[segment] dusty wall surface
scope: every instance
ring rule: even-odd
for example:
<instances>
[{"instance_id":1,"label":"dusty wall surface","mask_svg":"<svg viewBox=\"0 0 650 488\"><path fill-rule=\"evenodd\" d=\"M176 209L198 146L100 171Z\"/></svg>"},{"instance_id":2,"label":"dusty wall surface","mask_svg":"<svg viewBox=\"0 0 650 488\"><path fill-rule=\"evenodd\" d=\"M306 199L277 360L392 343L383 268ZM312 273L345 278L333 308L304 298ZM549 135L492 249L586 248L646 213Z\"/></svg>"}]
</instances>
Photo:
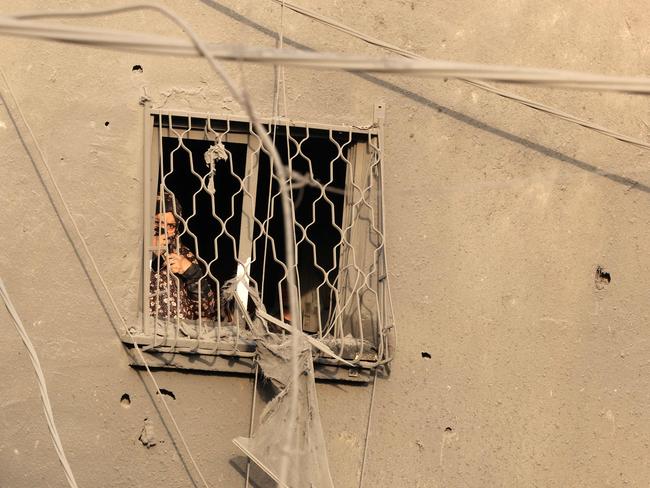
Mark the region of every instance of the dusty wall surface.
<instances>
[{"instance_id":1,"label":"dusty wall surface","mask_svg":"<svg viewBox=\"0 0 650 488\"><path fill-rule=\"evenodd\" d=\"M385 155L388 250L399 331L398 355L389 379L378 382L365 486L454 487L473 486L644 486L650 483L647 453L650 425L646 413L650 402L649 305L650 174L646 152L575 127L454 81L287 69L287 113L291 118L329 123L369 123L376 100L387 104ZM143 375L129 367L125 353L63 230L3 107L0 111L2 231L0 235L0 271L40 356L64 446L80 486L192 486L178 438L167 430ZM155 106L222 113L243 113L202 60L162 57L3 37L0 62L106 280L128 320L137 310L143 116L139 100L146 90ZM557 68L617 74L647 74L650 70L650 13L634 0L616 2L504 1L381 1L311 2L303 4L381 38L433 58ZM159 384L176 395L169 402L210 486L242 486L242 459L230 439L247 433L253 382L245 377L155 372ZM65 486L65 480L49 437L31 364L2 306L3 339L0 343L0 487ZM336 487L357 487L370 393L369 387L319 384L317 390ZM280 23L279 7L264 1L165 1L209 41L271 46ZM640 138L648 138L648 97L512 87L520 93ZM381 54L376 49L287 12L284 33L288 41L323 50ZM226 65L236 80L243 76L260 115L271 115L274 81L271 67ZM178 36L183 33L156 14L150 12L68 22ZM102 1L2 1L2 12L106 5ZM153 423L158 444L148 450L137 440L145 417ZM598 291L593 282L597 265L611 273L611 283ZM128 409L119 402L123 393L131 395Z\"/></svg>"}]
</instances>

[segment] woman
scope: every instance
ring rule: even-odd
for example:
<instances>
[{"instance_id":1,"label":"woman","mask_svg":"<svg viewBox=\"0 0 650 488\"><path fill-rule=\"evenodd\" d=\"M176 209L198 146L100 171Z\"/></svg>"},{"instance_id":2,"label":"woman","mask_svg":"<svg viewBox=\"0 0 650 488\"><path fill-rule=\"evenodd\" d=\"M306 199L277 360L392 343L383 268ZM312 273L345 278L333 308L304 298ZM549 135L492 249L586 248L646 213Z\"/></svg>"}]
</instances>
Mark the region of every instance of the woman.
<instances>
[{"instance_id":1,"label":"woman","mask_svg":"<svg viewBox=\"0 0 650 488\"><path fill-rule=\"evenodd\" d=\"M158 197L156 204L156 213L154 221L153 250L151 265L150 292L149 294L150 314L161 319L181 319L198 320L200 315L202 320L216 320L216 301L214 292L209 279L203 279L205 271L195 256L187 247L180 243L179 234L179 224L182 220L182 210L177 200L170 193L165 193L164 198Z\"/></svg>"}]
</instances>

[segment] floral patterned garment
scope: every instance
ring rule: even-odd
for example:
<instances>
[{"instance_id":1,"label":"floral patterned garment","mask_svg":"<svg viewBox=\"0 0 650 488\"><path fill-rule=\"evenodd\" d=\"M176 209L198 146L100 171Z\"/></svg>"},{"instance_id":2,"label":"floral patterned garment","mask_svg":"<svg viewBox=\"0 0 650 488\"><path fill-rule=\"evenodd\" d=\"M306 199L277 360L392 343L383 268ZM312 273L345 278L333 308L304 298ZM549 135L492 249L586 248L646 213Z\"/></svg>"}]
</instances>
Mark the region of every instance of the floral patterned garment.
<instances>
[{"instance_id":1,"label":"floral patterned garment","mask_svg":"<svg viewBox=\"0 0 650 488\"><path fill-rule=\"evenodd\" d=\"M161 319L178 319L199 320L199 301L200 301L202 320L217 320L217 308L214 290L208 278L200 280L204 273L204 270L192 252L184 245L174 242L169 245L168 252L180 254L189 260L192 264L184 274L175 274L168 270L164 257L166 253L159 257L152 254L149 299L151 316L156 316ZM201 285L201 299L199 300L199 280Z\"/></svg>"}]
</instances>

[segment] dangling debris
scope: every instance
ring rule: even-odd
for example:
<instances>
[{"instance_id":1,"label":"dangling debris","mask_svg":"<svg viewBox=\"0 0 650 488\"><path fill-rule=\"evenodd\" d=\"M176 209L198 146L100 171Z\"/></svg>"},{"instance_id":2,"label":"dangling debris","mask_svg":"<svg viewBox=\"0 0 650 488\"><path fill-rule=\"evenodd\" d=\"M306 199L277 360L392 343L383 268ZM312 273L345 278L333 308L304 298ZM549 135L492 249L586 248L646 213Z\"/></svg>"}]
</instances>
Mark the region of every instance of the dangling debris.
<instances>
[{"instance_id":1,"label":"dangling debris","mask_svg":"<svg viewBox=\"0 0 650 488\"><path fill-rule=\"evenodd\" d=\"M259 365L278 393L267 406L262 414L259 427L252 438L240 437L232 440L243 452L281 486L291 488L307 487L316 488L333 488L325 442L321 424L316 393L311 346L302 333L299 338L298 362L299 372L297 384L293 384L291 368L292 342L291 336L268 335L257 343ZM290 456L291 462L285 485L281 483L280 474L283 457ZM295 418L291 418L291 388L298 388L298 404L295 414ZM295 450L287 452L291 445Z\"/></svg>"},{"instance_id":2,"label":"dangling debris","mask_svg":"<svg viewBox=\"0 0 650 488\"><path fill-rule=\"evenodd\" d=\"M239 437L232 440L245 454L281 486L291 488L305 487L316 488L333 488L325 442L321 424L315 386L312 347L329 356L339 358L330 348L302 332L298 332L298 351L293 351L292 334L297 332L286 324L267 314L255 288L249 288L249 297L254 307L254 318L250 318L247 308L236 293L237 279L229 281L224 291L224 300L236 306L247 322L256 339L257 361L265 377L274 387L276 394L263 411L258 429L251 438ZM285 484L281 482L282 463L286 456L290 456L291 463ZM267 322L271 322L290 334L270 334ZM292 419L291 397L293 388L297 389L298 404ZM292 357L293 352L296 356L298 371L296 383L293 382Z\"/></svg>"},{"instance_id":3,"label":"dangling debris","mask_svg":"<svg viewBox=\"0 0 650 488\"><path fill-rule=\"evenodd\" d=\"M213 194L215 193L214 181L215 167L215 163L218 161L226 161L228 158L228 154L225 147L221 141L217 141L211 146L208 149L204 154L204 159L206 164L210 169L208 176L209 179L207 187L208 193Z\"/></svg>"}]
</instances>

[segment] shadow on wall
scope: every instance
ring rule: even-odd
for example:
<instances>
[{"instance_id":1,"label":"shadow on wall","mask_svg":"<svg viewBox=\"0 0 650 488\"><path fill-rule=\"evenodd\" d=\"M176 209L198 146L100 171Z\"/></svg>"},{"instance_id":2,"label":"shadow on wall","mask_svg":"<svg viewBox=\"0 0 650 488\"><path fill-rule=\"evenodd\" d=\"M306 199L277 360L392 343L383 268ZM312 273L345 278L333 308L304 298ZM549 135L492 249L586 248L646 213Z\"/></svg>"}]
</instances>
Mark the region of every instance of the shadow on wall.
<instances>
[{"instance_id":1,"label":"shadow on wall","mask_svg":"<svg viewBox=\"0 0 650 488\"><path fill-rule=\"evenodd\" d=\"M250 475L249 480L251 488L275 488L277 485L273 479L269 477L266 473L253 462L250 462ZM248 457L243 456L236 456L230 460L230 464L244 479L246 478L247 464Z\"/></svg>"},{"instance_id":2,"label":"shadow on wall","mask_svg":"<svg viewBox=\"0 0 650 488\"><path fill-rule=\"evenodd\" d=\"M495 135L539 153L545 156L574 166L582 170L590 172L632 189L644 192L650 193L650 187L636 180L606 171L591 164L571 157L556 150L498 128L489 125L481 121L439 104L421 95L395 84L365 73L351 73L351 74L383 88L403 96L421 105L434 110L455 120L475 128ZM269 28L249 19L230 8L220 4L213 0L200 0L203 4L229 17L274 39L278 38L277 32ZM310 47L286 37L283 37L283 42L295 48L310 51L316 51Z\"/></svg>"}]
</instances>

